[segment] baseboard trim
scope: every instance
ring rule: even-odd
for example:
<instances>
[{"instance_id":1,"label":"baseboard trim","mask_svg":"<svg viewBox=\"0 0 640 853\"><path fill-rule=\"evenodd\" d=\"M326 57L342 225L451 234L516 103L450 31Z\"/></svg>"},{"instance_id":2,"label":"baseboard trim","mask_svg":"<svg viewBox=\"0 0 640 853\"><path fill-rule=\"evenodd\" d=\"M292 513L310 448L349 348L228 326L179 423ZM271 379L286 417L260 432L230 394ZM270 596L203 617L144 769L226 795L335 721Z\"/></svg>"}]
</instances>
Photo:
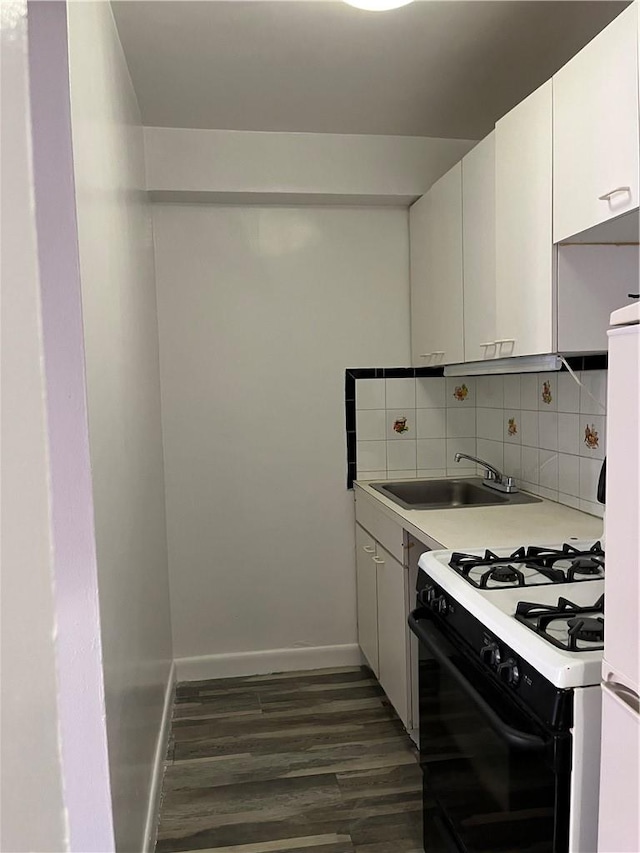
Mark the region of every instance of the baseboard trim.
<instances>
[{"instance_id":1,"label":"baseboard trim","mask_svg":"<svg viewBox=\"0 0 640 853\"><path fill-rule=\"evenodd\" d=\"M176 666L176 677L178 681L189 681L265 674L279 672L350 666L358 666L363 662L358 644L343 645L325 646L303 648L279 649L177 658L175 662Z\"/></svg>"},{"instance_id":2,"label":"baseboard trim","mask_svg":"<svg viewBox=\"0 0 640 853\"><path fill-rule=\"evenodd\" d=\"M175 694L176 676L176 663L172 661L166 686L161 723L156 744L148 801L143 843L143 853L152 853L155 849L158 826L158 821L164 771L164 767L171 727L172 712Z\"/></svg>"}]
</instances>

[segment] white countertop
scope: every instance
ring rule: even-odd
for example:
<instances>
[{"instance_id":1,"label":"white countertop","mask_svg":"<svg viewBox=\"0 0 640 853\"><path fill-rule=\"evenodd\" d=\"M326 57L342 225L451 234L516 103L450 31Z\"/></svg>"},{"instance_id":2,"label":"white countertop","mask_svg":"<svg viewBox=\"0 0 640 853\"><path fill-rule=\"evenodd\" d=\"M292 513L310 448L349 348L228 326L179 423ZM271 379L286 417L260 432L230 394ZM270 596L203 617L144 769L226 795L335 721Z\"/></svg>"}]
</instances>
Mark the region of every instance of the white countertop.
<instances>
[{"instance_id":1,"label":"white countertop","mask_svg":"<svg viewBox=\"0 0 640 853\"><path fill-rule=\"evenodd\" d=\"M563 542L573 538L594 541L602 538L604 520L546 499L536 503L505 506L470 507L447 509L417 510L405 509L372 488L367 481L357 481L354 488L377 502L378 508L426 545L452 550L463 550L536 544L545 545L555 542Z\"/></svg>"}]
</instances>

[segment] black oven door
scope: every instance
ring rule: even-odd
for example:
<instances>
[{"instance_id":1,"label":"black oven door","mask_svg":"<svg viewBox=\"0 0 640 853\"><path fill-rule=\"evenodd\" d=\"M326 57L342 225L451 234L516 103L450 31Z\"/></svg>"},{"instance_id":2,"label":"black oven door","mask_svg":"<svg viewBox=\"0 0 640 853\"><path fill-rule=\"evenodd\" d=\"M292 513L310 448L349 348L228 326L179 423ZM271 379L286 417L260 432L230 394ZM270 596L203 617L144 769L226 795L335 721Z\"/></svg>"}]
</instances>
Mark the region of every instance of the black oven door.
<instances>
[{"instance_id":1,"label":"black oven door","mask_svg":"<svg viewBox=\"0 0 640 853\"><path fill-rule=\"evenodd\" d=\"M570 734L550 732L520 708L510 697L506 686L496 683L465 649L463 644L425 610L416 610L410 616L410 627L419 640L420 758L424 781L425 851L435 848L435 835L445 836L449 849L477 853L566 853L568 846L568 821L570 766Z\"/></svg>"}]
</instances>

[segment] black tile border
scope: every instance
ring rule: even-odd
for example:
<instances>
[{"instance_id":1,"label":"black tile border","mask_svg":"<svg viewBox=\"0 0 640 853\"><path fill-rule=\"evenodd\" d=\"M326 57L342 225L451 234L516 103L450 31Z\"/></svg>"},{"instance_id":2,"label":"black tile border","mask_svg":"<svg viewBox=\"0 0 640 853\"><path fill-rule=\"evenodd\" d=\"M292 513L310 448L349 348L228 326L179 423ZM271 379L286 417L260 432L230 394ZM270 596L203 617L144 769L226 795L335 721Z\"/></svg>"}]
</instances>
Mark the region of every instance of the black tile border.
<instances>
[{"instance_id":1,"label":"black tile border","mask_svg":"<svg viewBox=\"0 0 640 853\"><path fill-rule=\"evenodd\" d=\"M350 368L345 370L345 422L347 445L347 489L351 490L357 475L356 437L356 380L368 378L407 378L440 377L444 376L444 368L417 368L407 367L381 368ZM572 370L577 371L599 370L608 369L608 353L602 353L589 355L567 356L566 360ZM563 364L560 372L567 372L567 367Z\"/></svg>"},{"instance_id":2,"label":"black tile border","mask_svg":"<svg viewBox=\"0 0 640 853\"><path fill-rule=\"evenodd\" d=\"M570 356L565 358L570 367L575 371L604 370L608 369L608 353L595 354L580 356ZM566 366L563 364L561 372L566 371Z\"/></svg>"},{"instance_id":3,"label":"black tile border","mask_svg":"<svg viewBox=\"0 0 640 853\"><path fill-rule=\"evenodd\" d=\"M356 445L356 433L355 429L356 421L356 379L383 378L405 378L442 377L444 373L444 367L432 368L394 367L396 368L351 368L345 370L345 421L347 445L347 489L352 489L357 472Z\"/></svg>"}]
</instances>

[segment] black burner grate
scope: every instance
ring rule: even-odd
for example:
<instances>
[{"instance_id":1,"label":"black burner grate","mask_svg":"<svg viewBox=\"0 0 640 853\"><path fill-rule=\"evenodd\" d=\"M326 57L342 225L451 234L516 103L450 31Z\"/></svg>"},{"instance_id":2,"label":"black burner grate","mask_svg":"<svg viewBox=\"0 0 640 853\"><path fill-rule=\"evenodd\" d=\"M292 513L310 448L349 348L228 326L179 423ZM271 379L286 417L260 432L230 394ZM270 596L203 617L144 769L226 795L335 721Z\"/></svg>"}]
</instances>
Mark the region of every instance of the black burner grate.
<instances>
[{"instance_id":1,"label":"black burner grate","mask_svg":"<svg viewBox=\"0 0 640 853\"><path fill-rule=\"evenodd\" d=\"M516 618L550 643L562 649L574 652L602 650L604 641L604 594L590 607L581 607L563 597L559 598L556 606L523 601L517 604ZM552 634L549 629L566 627L567 635L566 642ZM586 642L590 644L582 647L579 642Z\"/></svg>"},{"instance_id":2,"label":"black burner grate","mask_svg":"<svg viewBox=\"0 0 640 853\"><path fill-rule=\"evenodd\" d=\"M516 586L533 586L547 582L562 583L602 578L604 574L604 552L600 540L587 550L581 550L565 543L560 550L536 546L520 547L508 556L500 556L489 550L482 556L456 552L452 553L449 566L474 586L484 589L503 588L507 585ZM537 581L524 576L522 568L535 569L545 580ZM561 561L570 562L569 568L562 568L555 565ZM470 576L473 570L482 570L478 578ZM489 581L496 581L499 586L489 587Z\"/></svg>"}]
</instances>

